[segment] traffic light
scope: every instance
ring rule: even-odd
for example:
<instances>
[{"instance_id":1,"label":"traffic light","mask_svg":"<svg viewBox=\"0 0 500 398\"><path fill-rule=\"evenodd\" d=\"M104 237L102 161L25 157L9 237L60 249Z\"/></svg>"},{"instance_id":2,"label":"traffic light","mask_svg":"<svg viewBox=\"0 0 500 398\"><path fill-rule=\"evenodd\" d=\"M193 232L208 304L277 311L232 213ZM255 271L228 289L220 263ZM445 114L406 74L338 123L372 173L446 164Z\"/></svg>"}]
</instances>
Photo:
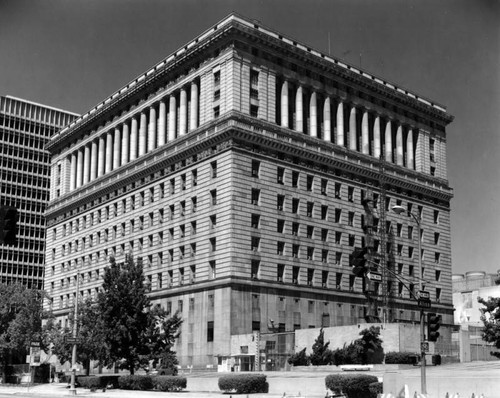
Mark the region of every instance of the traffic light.
<instances>
[{"instance_id":1,"label":"traffic light","mask_svg":"<svg viewBox=\"0 0 500 398\"><path fill-rule=\"evenodd\" d=\"M355 248L352 254L350 254L349 263L352 268L352 273L356 276L360 277L364 275L368 270L368 268L366 264L367 260L366 256L369 250L365 247L363 248Z\"/></svg>"},{"instance_id":2,"label":"traffic light","mask_svg":"<svg viewBox=\"0 0 500 398\"><path fill-rule=\"evenodd\" d=\"M17 221L18 215L16 207L4 206L0 206L0 244L13 245L16 243L17 227Z\"/></svg>"},{"instance_id":3,"label":"traffic light","mask_svg":"<svg viewBox=\"0 0 500 398\"><path fill-rule=\"evenodd\" d=\"M437 340L440 335L438 331L441 325L441 319L442 321L441 315L437 315L436 313L428 313L427 316L427 335L428 341L434 342L437 341Z\"/></svg>"}]
</instances>

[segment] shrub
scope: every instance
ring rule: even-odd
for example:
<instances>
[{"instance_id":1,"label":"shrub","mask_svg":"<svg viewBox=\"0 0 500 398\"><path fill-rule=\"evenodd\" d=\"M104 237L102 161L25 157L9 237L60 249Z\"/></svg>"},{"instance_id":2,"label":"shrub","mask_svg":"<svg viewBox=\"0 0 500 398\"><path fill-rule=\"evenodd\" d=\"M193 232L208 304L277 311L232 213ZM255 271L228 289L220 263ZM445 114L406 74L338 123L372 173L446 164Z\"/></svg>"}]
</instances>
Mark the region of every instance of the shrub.
<instances>
[{"instance_id":1,"label":"shrub","mask_svg":"<svg viewBox=\"0 0 500 398\"><path fill-rule=\"evenodd\" d=\"M415 362L415 358L416 354L415 353L407 352L388 352L385 356L385 363L388 364L412 364Z\"/></svg>"},{"instance_id":2,"label":"shrub","mask_svg":"<svg viewBox=\"0 0 500 398\"><path fill-rule=\"evenodd\" d=\"M304 348L304 349L294 354L290 357L288 359L288 363L293 366L308 366L309 364L309 358L306 354L306 348Z\"/></svg>"},{"instance_id":3,"label":"shrub","mask_svg":"<svg viewBox=\"0 0 500 398\"><path fill-rule=\"evenodd\" d=\"M180 391L186 388L187 384L187 380L185 377L177 376L158 376L154 378L154 384L157 390L170 392L174 391Z\"/></svg>"},{"instance_id":4,"label":"shrub","mask_svg":"<svg viewBox=\"0 0 500 398\"><path fill-rule=\"evenodd\" d=\"M247 393L267 393L269 388L268 384L266 380L266 376L262 374L240 374L238 375L229 375L220 377L218 381L219 389L225 392L234 392L238 394Z\"/></svg>"},{"instance_id":5,"label":"shrub","mask_svg":"<svg viewBox=\"0 0 500 398\"><path fill-rule=\"evenodd\" d=\"M376 398L379 394L383 394L383 383L378 381L369 384L370 397Z\"/></svg>"},{"instance_id":6,"label":"shrub","mask_svg":"<svg viewBox=\"0 0 500 398\"><path fill-rule=\"evenodd\" d=\"M350 344L346 345L342 348L336 349L333 353L333 361L335 365L352 364L361 364L363 361L363 348L360 341L356 340Z\"/></svg>"},{"instance_id":7,"label":"shrub","mask_svg":"<svg viewBox=\"0 0 500 398\"><path fill-rule=\"evenodd\" d=\"M126 390L150 390L154 388L153 380L151 376L147 375L130 375L126 376L120 376L118 379L119 388Z\"/></svg>"},{"instance_id":8,"label":"shrub","mask_svg":"<svg viewBox=\"0 0 500 398\"><path fill-rule=\"evenodd\" d=\"M372 396L369 388L370 384L378 382L378 378L375 376L358 374L346 381L344 393L346 394L348 398L376 398L376 395Z\"/></svg>"},{"instance_id":9,"label":"shrub","mask_svg":"<svg viewBox=\"0 0 500 398\"><path fill-rule=\"evenodd\" d=\"M338 395L342 393L344 394L349 398L376 398L377 395L371 395L371 391L368 387L372 384L378 382L378 377L364 374L355 374L351 375L341 374L334 374L326 376L325 383L326 388L331 390L334 394Z\"/></svg>"},{"instance_id":10,"label":"shrub","mask_svg":"<svg viewBox=\"0 0 500 398\"><path fill-rule=\"evenodd\" d=\"M77 380L80 387L92 390L95 390L99 388L103 388L101 384L101 381L99 377L93 376L78 376Z\"/></svg>"}]
</instances>

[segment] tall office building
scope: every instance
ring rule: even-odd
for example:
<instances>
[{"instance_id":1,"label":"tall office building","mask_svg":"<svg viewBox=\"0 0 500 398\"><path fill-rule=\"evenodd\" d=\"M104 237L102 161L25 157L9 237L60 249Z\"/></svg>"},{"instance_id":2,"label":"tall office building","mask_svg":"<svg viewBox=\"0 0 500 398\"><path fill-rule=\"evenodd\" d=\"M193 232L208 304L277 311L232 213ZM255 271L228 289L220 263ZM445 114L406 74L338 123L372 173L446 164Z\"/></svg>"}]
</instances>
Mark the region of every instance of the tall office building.
<instances>
[{"instance_id":1,"label":"tall office building","mask_svg":"<svg viewBox=\"0 0 500 398\"><path fill-rule=\"evenodd\" d=\"M1 184L0 203L4 206L15 207L18 211L18 224L17 243L13 245L0 244L0 275L2 283L21 283L27 287L41 289L43 285L45 245L45 219L44 215L49 198L50 171L50 155L44 148L50 137L77 117L78 115L9 96L0 98L0 122Z\"/></svg>"},{"instance_id":2,"label":"tall office building","mask_svg":"<svg viewBox=\"0 0 500 398\"><path fill-rule=\"evenodd\" d=\"M423 270L425 288L445 325L453 324L451 289L450 210L452 192L447 180L445 127L453 120L443 106L324 54L238 15L230 15L103 101L54 136L47 147L52 154L51 198L48 213L46 288L52 296L50 304L57 317L66 318L76 297L96 297L110 255L123 262L126 253L142 259L152 301L172 312L180 310L184 321L176 349L182 365L206 366L233 355L234 336L256 332L280 332L303 328L354 324L372 320L418 322L419 309L415 299ZM356 248L370 247L370 265L378 265L379 281L353 275L348 258ZM421 233L413 218L391 212L394 205L402 205L420 221Z\"/></svg>"}]
</instances>

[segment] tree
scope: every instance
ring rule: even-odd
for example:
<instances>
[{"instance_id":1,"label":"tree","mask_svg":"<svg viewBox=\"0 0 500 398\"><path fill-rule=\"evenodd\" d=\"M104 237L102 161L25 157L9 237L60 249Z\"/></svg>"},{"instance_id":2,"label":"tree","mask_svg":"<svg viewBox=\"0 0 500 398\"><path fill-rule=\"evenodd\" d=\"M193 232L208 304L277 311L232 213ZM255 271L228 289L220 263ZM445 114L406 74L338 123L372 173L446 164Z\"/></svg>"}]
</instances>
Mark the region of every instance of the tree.
<instances>
[{"instance_id":1,"label":"tree","mask_svg":"<svg viewBox=\"0 0 500 398\"><path fill-rule=\"evenodd\" d=\"M149 299L144 281L142 261L134 262L132 256L127 256L124 263L118 265L112 257L109 267L105 269L103 285L103 290L98 297L98 311L104 335L103 339L107 349L99 354L100 361L107 366L118 363L119 368L129 370L132 375L137 369L148 367L150 359L157 362L165 354L172 355L171 347L178 336L178 330L182 322L177 313L170 320L166 311L158 306L153 308Z\"/></svg>"},{"instance_id":2,"label":"tree","mask_svg":"<svg viewBox=\"0 0 500 398\"><path fill-rule=\"evenodd\" d=\"M368 329L365 329L360 332L361 339L358 339L362 348L362 364L375 363L382 363L383 358L383 354L382 341L379 336L380 336L380 327L372 326Z\"/></svg>"},{"instance_id":3,"label":"tree","mask_svg":"<svg viewBox=\"0 0 500 398\"><path fill-rule=\"evenodd\" d=\"M490 297L486 300L480 297L479 297L477 301L485 306L485 308L480 308L481 314L481 320L484 325L482 332L482 339L489 343L493 343L496 348L500 350L500 298L496 298ZM496 357L500 358L500 352L491 352L490 354Z\"/></svg>"},{"instance_id":4,"label":"tree","mask_svg":"<svg viewBox=\"0 0 500 398\"><path fill-rule=\"evenodd\" d=\"M307 356L306 352L306 348L304 348L304 349L294 354L290 357L288 359L288 363L293 366L308 366L310 362L309 360L309 356Z\"/></svg>"},{"instance_id":5,"label":"tree","mask_svg":"<svg viewBox=\"0 0 500 398\"><path fill-rule=\"evenodd\" d=\"M320 333L312 347L312 352L309 358L311 364L316 366L321 365L330 365L333 361L333 353L328 347L330 342L325 343L324 338L324 332L322 327Z\"/></svg>"},{"instance_id":6,"label":"tree","mask_svg":"<svg viewBox=\"0 0 500 398\"><path fill-rule=\"evenodd\" d=\"M104 339L104 329L101 323L101 319L98 306L88 298L84 303L79 303L78 312L78 332L79 342L77 348L77 362L84 364L87 375L90 373L90 361L105 358L106 347ZM73 337L74 313L70 313L70 327L62 327L59 323L55 322L55 318L52 316L48 318L44 326L44 345L50 348L52 354L56 355L61 363L72 360L72 354L73 344L65 342L67 337Z\"/></svg>"},{"instance_id":7,"label":"tree","mask_svg":"<svg viewBox=\"0 0 500 398\"><path fill-rule=\"evenodd\" d=\"M42 336L42 325L41 321L45 313L43 309L43 299L45 295L43 291L31 289L19 284L0 284L0 364L4 367L13 361L17 361L24 362L26 356L32 341L40 341ZM4 370L3 375L7 374Z\"/></svg>"}]
</instances>

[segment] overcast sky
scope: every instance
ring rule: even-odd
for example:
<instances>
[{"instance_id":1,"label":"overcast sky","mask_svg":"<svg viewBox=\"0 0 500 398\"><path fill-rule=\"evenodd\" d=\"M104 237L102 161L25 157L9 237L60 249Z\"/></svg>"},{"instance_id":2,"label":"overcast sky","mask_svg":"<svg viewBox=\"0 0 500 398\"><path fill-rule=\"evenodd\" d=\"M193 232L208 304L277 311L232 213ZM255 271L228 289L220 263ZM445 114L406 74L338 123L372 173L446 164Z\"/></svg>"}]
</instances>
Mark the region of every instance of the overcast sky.
<instances>
[{"instance_id":1,"label":"overcast sky","mask_svg":"<svg viewBox=\"0 0 500 398\"><path fill-rule=\"evenodd\" d=\"M493 273L500 268L500 128L500 1L493 0L242 0L0 0L0 95L10 95L79 113L83 113L232 12L259 20L263 24L314 48L337 57L444 105L456 119L447 128L449 181L455 196L452 202L452 260L454 274L478 269Z\"/></svg>"}]
</instances>

